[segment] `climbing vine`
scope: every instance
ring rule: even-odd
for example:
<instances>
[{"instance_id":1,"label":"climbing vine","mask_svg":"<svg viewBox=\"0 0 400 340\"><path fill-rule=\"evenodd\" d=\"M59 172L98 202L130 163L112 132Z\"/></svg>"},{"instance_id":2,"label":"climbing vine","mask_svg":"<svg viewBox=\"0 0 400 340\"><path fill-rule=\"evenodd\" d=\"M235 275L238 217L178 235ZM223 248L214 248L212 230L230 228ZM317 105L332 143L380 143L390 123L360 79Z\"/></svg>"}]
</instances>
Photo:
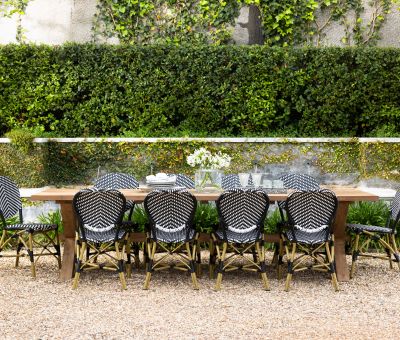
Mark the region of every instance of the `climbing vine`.
<instances>
[{"instance_id":1,"label":"climbing vine","mask_svg":"<svg viewBox=\"0 0 400 340\"><path fill-rule=\"evenodd\" d=\"M24 30L22 26L22 17L25 13L26 8L30 0L0 0L0 17L5 17L10 18L16 15L17 17L17 25L16 40L19 42L23 42L24 38Z\"/></svg>"},{"instance_id":2,"label":"climbing vine","mask_svg":"<svg viewBox=\"0 0 400 340\"><path fill-rule=\"evenodd\" d=\"M271 46L315 45L319 46L323 44L326 33L334 25L339 25L343 27L344 34L341 40L344 45L373 45L380 39L380 29L392 7L400 0L373 0L368 3L362 0L217 0L98 0L98 9L95 20L94 29L95 39L102 35L108 37L116 36L121 42L133 44L168 43L204 43L221 44L231 42L234 22L237 17L241 7L246 5L257 6L259 10L264 37L264 44Z\"/></svg>"}]
</instances>

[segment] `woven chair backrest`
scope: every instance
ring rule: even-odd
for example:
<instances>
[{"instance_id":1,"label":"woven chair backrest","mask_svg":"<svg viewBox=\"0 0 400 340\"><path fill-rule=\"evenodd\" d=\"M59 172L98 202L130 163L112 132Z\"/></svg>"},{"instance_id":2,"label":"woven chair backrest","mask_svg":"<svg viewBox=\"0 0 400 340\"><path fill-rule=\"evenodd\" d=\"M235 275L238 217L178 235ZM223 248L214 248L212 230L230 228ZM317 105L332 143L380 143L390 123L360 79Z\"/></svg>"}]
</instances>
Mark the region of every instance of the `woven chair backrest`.
<instances>
[{"instance_id":1,"label":"woven chair backrest","mask_svg":"<svg viewBox=\"0 0 400 340\"><path fill-rule=\"evenodd\" d=\"M155 190L149 193L145 199L144 204L145 209L150 218L150 220L155 231L160 230L164 232L177 232L192 226L196 205L196 200L192 194L186 190L168 189L166 190Z\"/></svg>"},{"instance_id":2,"label":"woven chair backrest","mask_svg":"<svg viewBox=\"0 0 400 340\"><path fill-rule=\"evenodd\" d=\"M116 190L121 189L133 189L139 187L139 183L134 176L124 173L109 173L102 176L96 180L94 186L99 189L112 189Z\"/></svg>"},{"instance_id":3,"label":"woven chair backrest","mask_svg":"<svg viewBox=\"0 0 400 340\"><path fill-rule=\"evenodd\" d=\"M398 222L400 219L400 189L398 189L392 202L391 209L391 217L394 221Z\"/></svg>"},{"instance_id":4,"label":"woven chair backrest","mask_svg":"<svg viewBox=\"0 0 400 340\"><path fill-rule=\"evenodd\" d=\"M73 205L80 223L80 227L86 230L97 232L103 232L114 228L121 222L125 208L126 200L122 193L116 190L110 189L98 189L95 188L91 189L85 189L79 192L74 196Z\"/></svg>"},{"instance_id":5,"label":"woven chair backrest","mask_svg":"<svg viewBox=\"0 0 400 340\"><path fill-rule=\"evenodd\" d=\"M193 180L191 178L184 174L177 174L176 177L176 186L183 187L187 189L193 189L195 188L195 184Z\"/></svg>"},{"instance_id":6,"label":"woven chair backrest","mask_svg":"<svg viewBox=\"0 0 400 340\"><path fill-rule=\"evenodd\" d=\"M299 191L291 193L286 200L286 210L288 213L289 223L296 229L308 232L315 232L325 230L329 230L337 209L338 202L336 196L331 190L324 189L313 191Z\"/></svg>"},{"instance_id":7,"label":"woven chair backrest","mask_svg":"<svg viewBox=\"0 0 400 340\"><path fill-rule=\"evenodd\" d=\"M287 173L280 177L280 178L283 182L284 187L288 189L300 190L304 191L311 190L317 190L320 188L318 183L315 178L305 174L289 173Z\"/></svg>"},{"instance_id":8,"label":"woven chair backrest","mask_svg":"<svg viewBox=\"0 0 400 340\"><path fill-rule=\"evenodd\" d=\"M260 229L263 224L269 205L269 199L267 194L261 190L253 189L241 189L237 188L223 192L217 201L217 207L221 222L223 227L227 230L240 233L245 233Z\"/></svg>"},{"instance_id":9,"label":"woven chair backrest","mask_svg":"<svg viewBox=\"0 0 400 340\"><path fill-rule=\"evenodd\" d=\"M7 219L16 215L22 207L19 189L17 185L9 178L4 176L0 176L0 210L4 218Z\"/></svg>"},{"instance_id":10,"label":"woven chair backrest","mask_svg":"<svg viewBox=\"0 0 400 340\"><path fill-rule=\"evenodd\" d=\"M224 175L222 178L222 189L227 190L238 188L242 187L241 186L239 178L240 177L236 174L227 174L229 175Z\"/></svg>"}]
</instances>

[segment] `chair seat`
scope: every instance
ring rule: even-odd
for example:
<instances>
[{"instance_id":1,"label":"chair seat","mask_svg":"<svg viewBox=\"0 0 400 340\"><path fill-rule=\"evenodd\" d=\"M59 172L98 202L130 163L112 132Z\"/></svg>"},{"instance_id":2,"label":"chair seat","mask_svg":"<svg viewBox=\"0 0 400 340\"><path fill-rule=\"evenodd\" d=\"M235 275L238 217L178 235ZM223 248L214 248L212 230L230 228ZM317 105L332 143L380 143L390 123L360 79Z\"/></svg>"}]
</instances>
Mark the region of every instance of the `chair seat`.
<instances>
[{"instance_id":1,"label":"chair seat","mask_svg":"<svg viewBox=\"0 0 400 340\"><path fill-rule=\"evenodd\" d=\"M115 240L116 234L116 229L114 228L103 232L87 230L86 228L85 232L86 240L92 242L97 243L110 242L114 240ZM126 234L126 230L118 230L117 240L122 240ZM82 234L80 232L80 238L82 238Z\"/></svg>"},{"instance_id":2,"label":"chair seat","mask_svg":"<svg viewBox=\"0 0 400 340\"><path fill-rule=\"evenodd\" d=\"M287 230L284 234L286 237L290 242L294 242L296 236L296 242L298 243L310 245L319 244L324 243L326 240L326 230L323 230L311 233L296 229L295 231L295 235L293 235L293 230ZM331 240L331 236L329 233L328 240Z\"/></svg>"},{"instance_id":3,"label":"chair seat","mask_svg":"<svg viewBox=\"0 0 400 340\"><path fill-rule=\"evenodd\" d=\"M49 224L31 223L28 223L24 224L18 224L6 225L5 228L7 230L25 230L33 232L40 231L46 231L55 230L59 227L58 226L54 224Z\"/></svg>"},{"instance_id":4,"label":"chair seat","mask_svg":"<svg viewBox=\"0 0 400 340\"><path fill-rule=\"evenodd\" d=\"M356 224L347 224L347 228L355 232L360 232L365 231L382 233L387 234L393 233L393 229L384 227L368 225Z\"/></svg>"},{"instance_id":5,"label":"chair seat","mask_svg":"<svg viewBox=\"0 0 400 340\"><path fill-rule=\"evenodd\" d=\"M183 229L179 231L175 232L169 232L158 229L157 230L157 241L168 243L183 242L186 240L186 229ZM196 233L194 229L191 229L189 233L189 240L191 240L194 238L195 234ZM151 233L151 238L155 240L153 232L153 230Z\"/></svg>"},{"instance_id":6,"label":"chair seat","mask_svg":"<svg viewBox=\"0 0 400 340\"><path fill-rule=\"evenodd\" d=\"M253 230L245 233L240 233L229 230L226 230L227 241L231 243L251 243L256 241L262 239L263 235L261 232L257 240L257 230ZM214 232L214 233L219 240L224 240L224 235L222 230L218 230Z\"/></svg>"}]
</instances>

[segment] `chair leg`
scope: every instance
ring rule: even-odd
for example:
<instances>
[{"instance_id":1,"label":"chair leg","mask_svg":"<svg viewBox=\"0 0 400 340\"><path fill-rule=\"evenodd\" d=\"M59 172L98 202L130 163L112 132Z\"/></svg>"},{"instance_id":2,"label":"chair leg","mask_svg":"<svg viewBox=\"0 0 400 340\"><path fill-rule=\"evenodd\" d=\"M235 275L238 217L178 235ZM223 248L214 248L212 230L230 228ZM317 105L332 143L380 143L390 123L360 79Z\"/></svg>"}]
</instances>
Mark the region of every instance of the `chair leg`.
<instances>
[{"instance_id":1,"label":"chair leg","mask_svg":"<svg viewBox=\"0 0 400 340\"><path fill-rule=\"evenodd\" d=\"M277 267L277 273L278 279L279 281L282 277L282 272L283 258L283 254L284 250L283 241L281 237L278 245L279 249L278 252L278 257L277 262L278 260Z\"/></svg>"},{"instance_id":2,"label":"chair leg","mask_svg":"<svg viewBox=\"0 0 400 340\"><path fill-rule=\"evenodd\" d=\"M28 252L31 264L31 274L33 278L36 278L36 270L34 261L33 246L33 233L31 232L29 232L29 237L28 244L29 248Z\"/></svg>"},{"instance_id":3,"label":"chair leg","mask_svg":"<svg viewBox=\"0 0 400 340\"><path fill-rule=\"evenodd\" d=\"M23 246L23 243L20 241L19 240L17 247L16 254L16 259L15 266L17 269L19 265L20 253L20 252Z\"/></svg>"},{"instance_id":4,"label":"chair leg","mask_svg":"<svg viewBox=\"0 0 400 340\"><path fill-rule=\"evenodd\" d=\"M59 229L55 230L55 236L56 240L55 247L58 265L58 266L60 270L62 265L61 262L61 252L60 239L58 230Z\"/></svg>"},{"instance_id":5,"label":"chair leg","mask_svg":"<svg viewBox=\"0 0 400 340\"><path fill-rule=\"evenodd\" d=\"M196 249L196 245L194 245L194 249L192 251L190 248L190 243L186 242L185 244L188 256L190 260L190 267L189 271L191 274L191 275L193 286L194 289L198 291L199 287L196 274L195 265Z\"/></svg>"},{"instance_id":6,"label":"chair leg","mask_svg":"<svg viewBox=\"0 0 400 340\"><path fill-rule=\"evenodd\" d=\"M296 249L296 243L292 243L292 250L290 254L289 250L289 246L287 245L285 245L287 256L288 268L288 272L285 285L285 291L287 291L288 292L290 288L290 284L292 279L293 273L294 272L293 267Z\"/></svg>"},{"instance_id":7,"label":"chair leg","mask_svg":"<svg viewBox=\"0 0 400 340\"><path fill-rule=\"evenodd\" d=\"M214 240L211 238L209 245L209 250L210 254L209 259L209 277L210 279L214 279L215 263L215 247Z\"/></svg>"},{"instance_id":8,"label":"chair leg","mask_svg":"<svg viewBox=\"0 0 400 340\"><path fill-rule=\"evenodd\" d=\"M128 240L126 247L126 253L127 259L126 266L127 278L130 278L131 276L132 269L131 256L131 243L129 239Z\"/></svg>"},{"instance_id":9,"label":"chair leg","mask_svg":"<svg viewBox=\"0 0 400 340\"><path fill-rule=\"evenodd\" d=\"M359 235L357 232L356 237L353 247L352 254L352 261L350 274L350 278L354 278L355 266L359 253L359 245L360 233Z\"/></svg>"},{"instance_id":10,"label":"chair leg","mask_svg":"<svg viewBox=\"0 0 400 340\"><path fill-rule=\"evenodd\" d=\"M385 247L386 252L387 252L389 263L390 269L393 269L393 263L392 258L393 250L389 247ZM385 240L389 245L391 244L390 237L389 235L385 235Z\"/></svg>"},{"instance_id":11,"label":"chair leg","mask_svg":"<svg viewBox=\"0 0 400 340\"><path fill-rule=\"evenodd\" d=\"M153 263L154 257L156 250L156 242L152 241L153 240L149 240L146 242L148 249L148 256L147 269L145 281L143 289L147 290L148 289L149 289L150 282L153 269Z\"/></svg>"},{"instance_id":12,"label":"chair leg","mask_svg":"<svg viewBox=\"0 0 400 340\"><path fill-rule=\"evenodd\" d=\"M394 252L393 254L397 263L397 264L400 271L400 259L398 250L396 241L394 233L393 235L392 233L390 237L391 241L391 244L393 248Z\"/></svg>"},{"instance_id":13,"label":"chair leg","mask_svg":"<svg viewBox=\"0 0 400 340\"><path fill-rule=\"evenodd\" d=\"M116 256L118 263L118 271L123 291L124 290L128 289L127 288L124 271L124 264L123 255L125 250L124 244L122 247L122 251L120 250L120 246L119 242L115 242L115 246Z\"/></svg>"},{"instance_id":14,"label":"chair leg","mask_svg":"<svg viewBox=\"0 0 400 340\"><path fill-rule=\"evenodd\" d=\"M77 246L77 251L78 249L77 256L77 262L75 268L75 274L73 282L73 287L71 288L75 289L77 288L80 277L80 274L82 269L82 265L83 259L85 255L86 251L86 242L82 242L81 247Z\"/></svg>"},{"instance_id":15,"label":"chair leg","mask_svg":"<svg viewBox=\"0 0 400 340\"><path fill-rule=\"evenodd\" d=\"M225 241L223 244L223 249L220 258L218 253L218 266L217 271L218 271L216 283L215 288L216 291L220 290L222 279L223 274L224 270L224 262L226 255L227 248L227 244Z\"/></svg>"},{"instance_id":16,"label":"chair leg","mask_svg":"<svg viewBox=\"0 0 400 340\"><path fill-rule=\"evenodd\" d=\"M265 290L269 291L270 289L269 283L268 280L266 273L265 253L265 249L264 246L263 241L259 242L256 242L256 247L258 255L260 268L261 276ZM260 243L262 243L261 245L260 247Z\"/></svg>"},{"instance_id":17,"label":"chair leg","mask_svg":"<svg viewBox=\"0 0 400 340\"><path fill-rule=\"evenodd\" d=\"M202 273L202 269L201 264L202 264L201 259L201 249L200 244L198 241L196 244L196 275L199 277L201 277Z\"/></svg>"},{"instance_id":18,"label":"chair leg","mask_svg":"<svg viewBox=\"0 0 400 340\"><path fill-rule=\"evenodd\" d=\"M339 287L337 278L334 266L334 256L333 258L334 250L334 246L332 241L332 243L331 249L329 242L327 242L325 243L326 253L328 258L329 264L329 270L331 274L332 282L335 291L339 291Z\"/></svg>"}]
</instances>

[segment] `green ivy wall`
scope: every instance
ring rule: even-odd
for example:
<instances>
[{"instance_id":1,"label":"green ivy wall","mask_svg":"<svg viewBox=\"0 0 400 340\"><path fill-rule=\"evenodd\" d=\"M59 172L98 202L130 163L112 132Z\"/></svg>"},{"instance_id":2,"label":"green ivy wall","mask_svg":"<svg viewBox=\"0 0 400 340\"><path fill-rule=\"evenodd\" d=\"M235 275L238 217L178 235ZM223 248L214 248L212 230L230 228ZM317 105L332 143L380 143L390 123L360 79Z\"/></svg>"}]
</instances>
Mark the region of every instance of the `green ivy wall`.
<instances>
[{"instance_id":1,"label":"green ivy wall","mask_svg":"<svg viewBox=\"0 0 400 340\"><path fill-rule=\"evenodd\" d=\"M228 172L234 173L251 170L255 160L261 165L271 166L278 164L295 167L307 163L322 179L328 176L339 179L351 174L355 183L361 180L377 178L387 182L391 186L395 187L400 180L400 139L356 139L294 139L103 139L52 139L36 139L33 147L27 150L10 143L8 139L0 139L0 174L12 177L22 187L39 187L47 185L63 186L70 185L91 184L96 177L100 166L101 171L118 171L131 173L141 180L149 173L152 162L156 171L181 172L191 175L195 173L186 163L186 157L198 147L205 146L213 151L221 150L232 155L232 164Z\"/></svg>"}]
</instances>

